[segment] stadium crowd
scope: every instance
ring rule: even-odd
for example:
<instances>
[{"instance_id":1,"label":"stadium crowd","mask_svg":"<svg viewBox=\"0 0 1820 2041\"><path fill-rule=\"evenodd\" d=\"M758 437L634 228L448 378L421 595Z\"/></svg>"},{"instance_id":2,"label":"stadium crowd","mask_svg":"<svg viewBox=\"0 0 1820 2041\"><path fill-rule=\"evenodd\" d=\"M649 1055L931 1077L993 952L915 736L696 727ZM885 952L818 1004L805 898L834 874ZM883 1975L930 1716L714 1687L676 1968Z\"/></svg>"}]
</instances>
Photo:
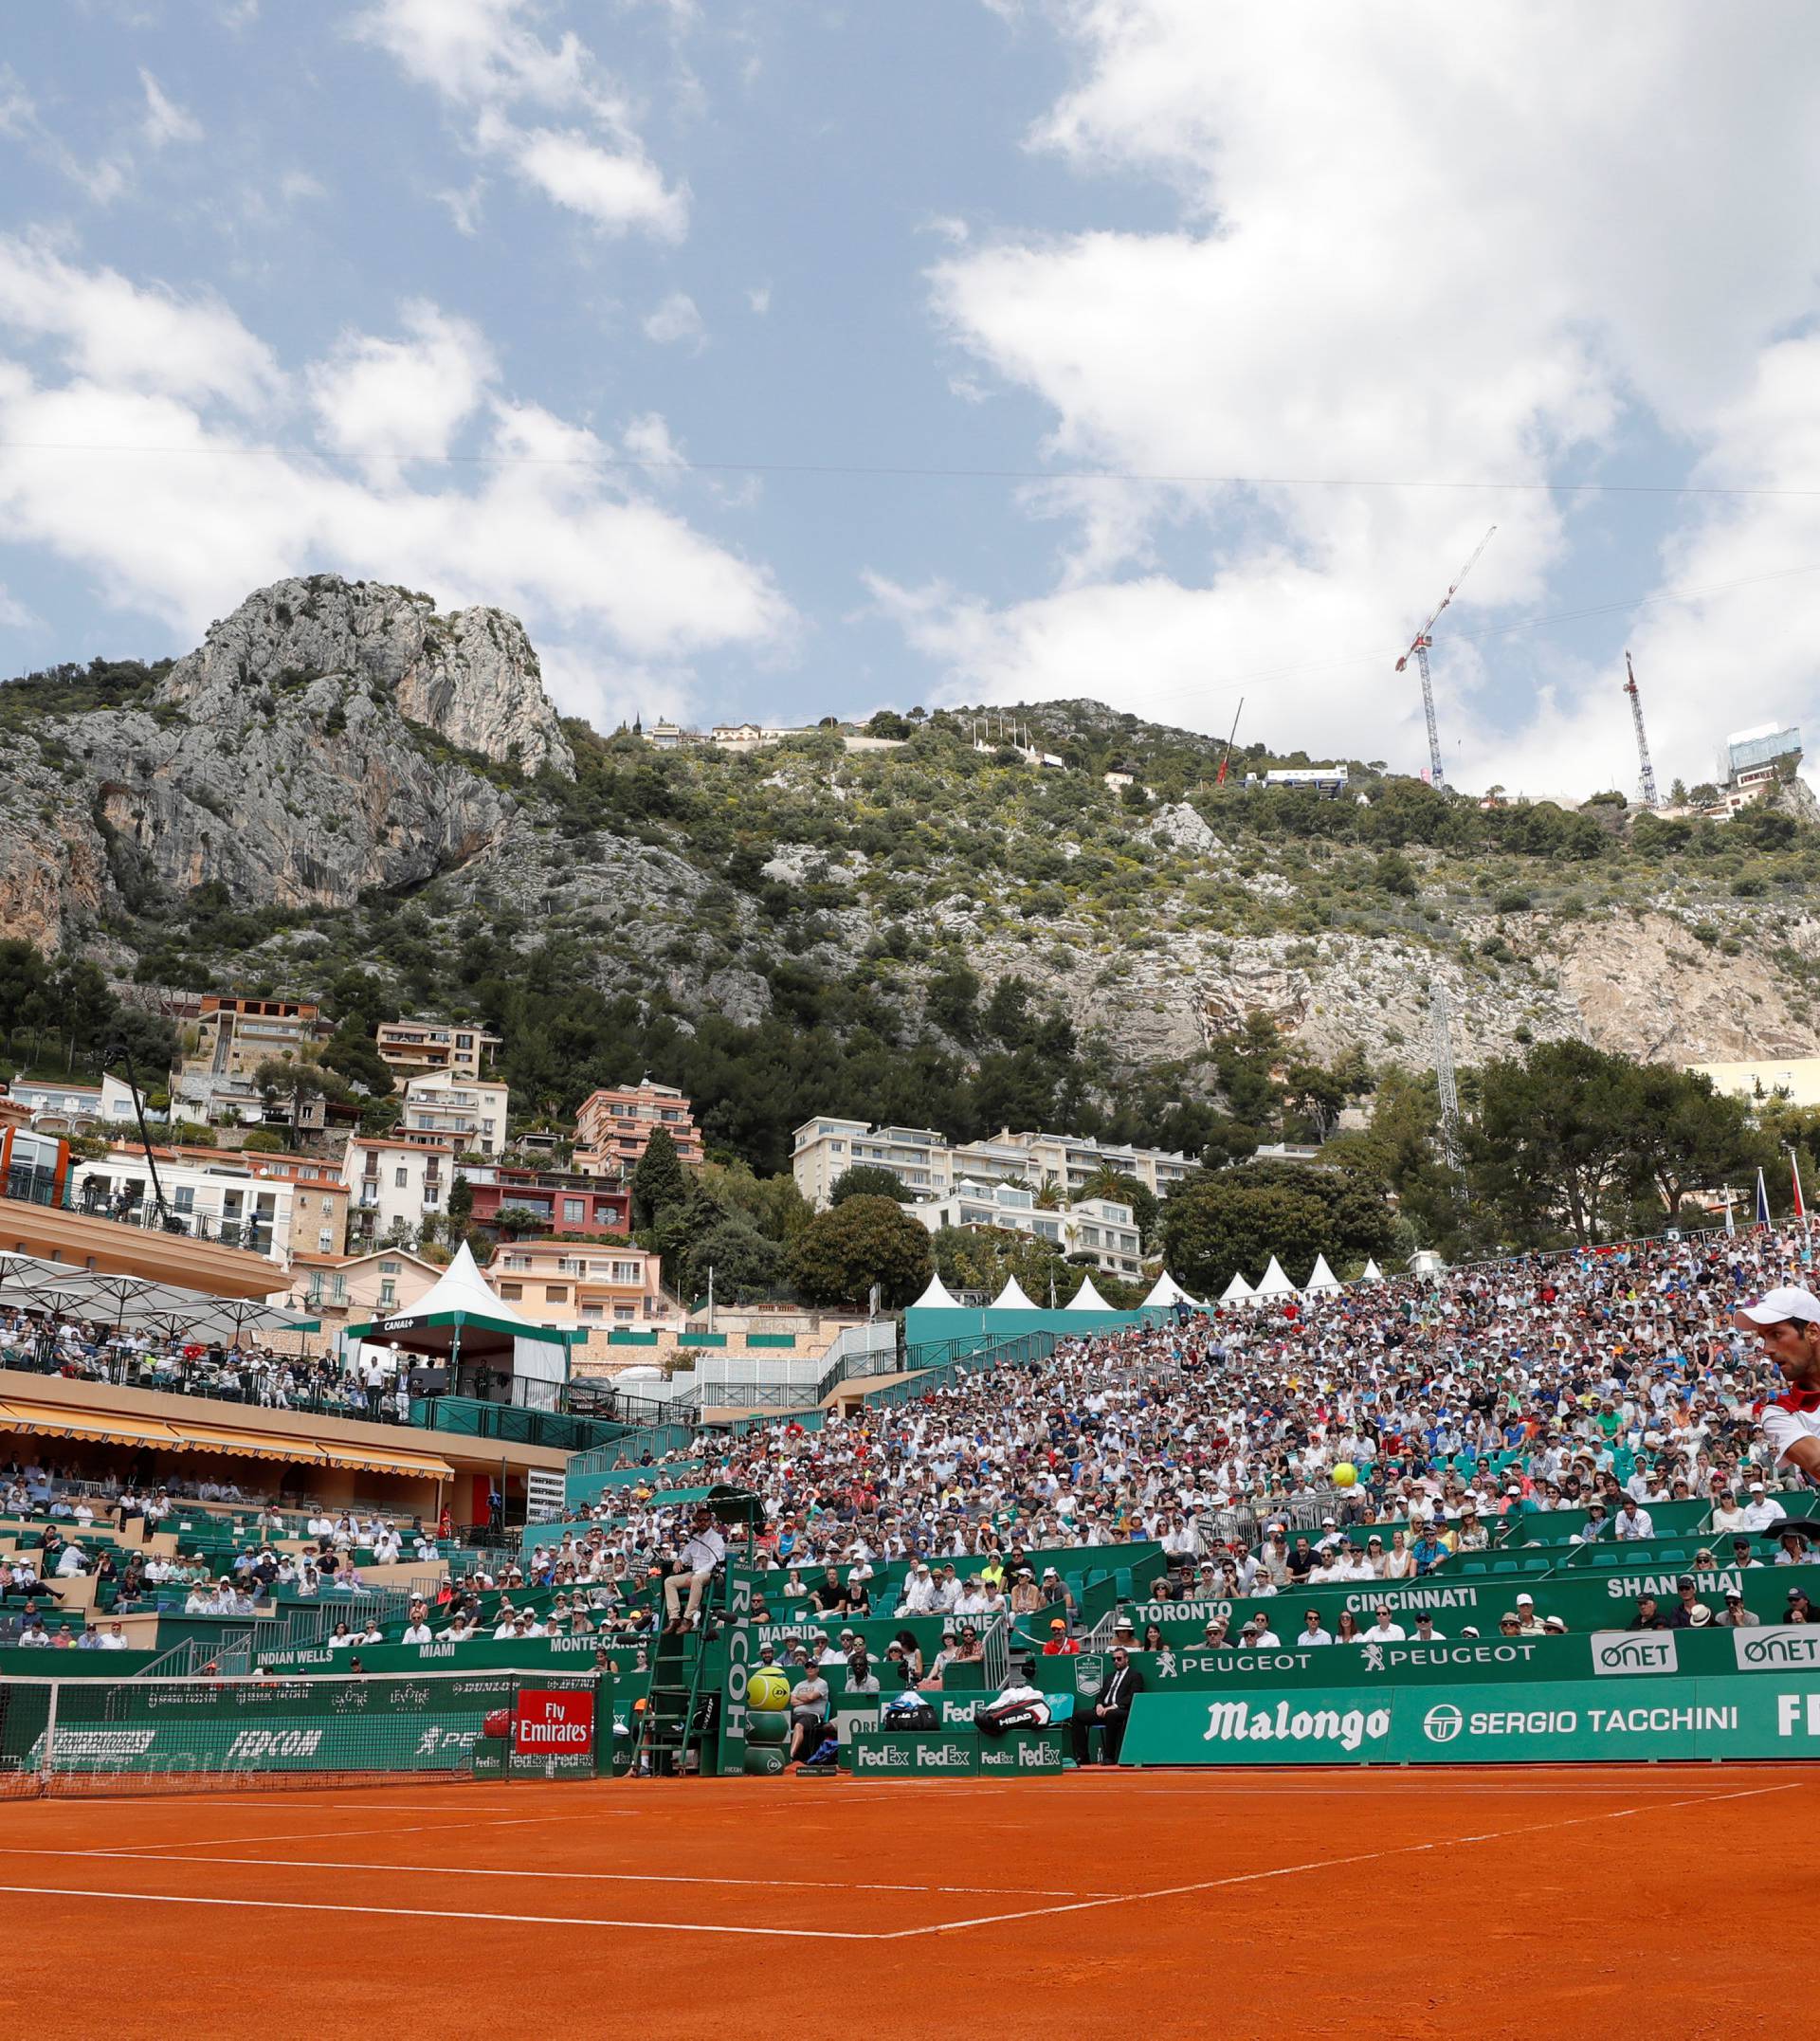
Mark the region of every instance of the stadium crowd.
<instances>
[{"instance_id":1,"label":"stadium crowd","mask_svg":"<svg viewBox=\"0 0 1820 2041\"><path fill-rule=\"evenodd\" d=\"M1419 1576L1446 1551L1488 1544L1491 1523L1510 1511L1587 1506L1592 1538L1647 1537L1651 1503L1697 1499L1715 1505L1714 1535L1758 1530L1780 1513L1757 1419L1783 1381L1731 1319L1737 1305L1807 1273L1802 1231L1765 1230L1505 1262L1064 1341L1041 1363L966 1376L902 1404L873 1404L813 1431L787 1419L708 1439L652 1464L644 1484L602 1496L599 1530L557 1558L580 1577L672 1551L687 1525L654 1501L664 1490L719 1481L756 1492L767 1507L761 1550L801 1590L831 1568L843 1595L864 1590L872 1559L914 1558L904 1612L994 1614L1021 1591L1038 1607L1049 1583L1021 1581L1003 1562L1015 1548L1096 1547L1148 1538L1228 1596L1319 1579ZM1336 1540L1351 1523L1409 1522L1403 1539ZM1357 1471L1350 1486L1333 1481L1342 1463Z\"/></svg>"}]
</instances>

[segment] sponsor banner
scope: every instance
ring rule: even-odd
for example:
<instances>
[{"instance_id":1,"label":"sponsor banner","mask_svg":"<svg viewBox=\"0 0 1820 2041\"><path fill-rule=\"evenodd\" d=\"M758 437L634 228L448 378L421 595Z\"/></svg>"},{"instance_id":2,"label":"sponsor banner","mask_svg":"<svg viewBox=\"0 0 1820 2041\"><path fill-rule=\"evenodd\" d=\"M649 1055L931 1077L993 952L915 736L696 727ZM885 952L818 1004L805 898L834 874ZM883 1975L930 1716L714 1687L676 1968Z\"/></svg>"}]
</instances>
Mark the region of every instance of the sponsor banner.
<instances>
[{"instance_id":1,"label":"sponsor banner","mask_svg":"<svg viewBox=\"0 0 1820 2041\"><path fill-rule=\"evenodd\" d=\"M1292 1692L1142 1693L1135 1701L1121 1759L1125 1764L1232 1765L1612 1762L1671 1759L1820 1758L1820 1672L1792 1671L1776 1679L1609 1678L1534 1684L1506 1694L1483 1687L1302 1688Z\"/></svg>"},{"instance_id":2,"label":"sponsor banner","mask_svg":"<svg viewBox=\"0 0 1820 2041\"><path fill-rule=\"evenodd\" d=\"M857 1733L851 1744L851 1765L856 1776L973 1776L977 1770L978 1741L971 1733L962 1736L935 1731L910 1732L877 1731Z\"/></svg>"},{"instance_id":3,"label":"sponsor banner","mask_svg":"<svg viewBox=\"0 0 1820 2041\"><path fill-rule=\"evenodd\" d=\"M522 1690L534 1732L518 1741L514 1768L592 1771L593 1691L553 1674L527 1690L512 1673L466 1679L137 1681L108 1686L93 1681L60 1687L48 1763L52 1770L77 1772L220 1774L245 1771L443 1772L466 1768L489 1713L510 1709ZM45 1769L48 1688L16 1686L0 1693L0 1771Z\"/></svg>"},{"instance_id":4,"label":"sponsor banner","mask_svg":"<svg viewBox=\"0 0 1820 2041\"><path fill-rule=\"evenodd\" d=\"M1820 1668L1820 1627L1803 1625L1756 1628L1730 1631L1737 1669L1747 1672L1776 1671L1788 1668Z\"/></svg>"},{"instance_id":5,"label":"sponsor banner","mask_svg":"<svg viewBox=\"0 0 1820 2041\"><path fill-rule=\"evenodd\" d=\"M1647 1673L1675 1673L1679 1668L1678 1637L1683 1633L1671 1631L1623 1631L1596 1633L1590 1639L1592 1668L1594 1676L1632 1676Z\"/></svg>"},{"instance_id":6,"label":"sponsor banner","mask_svg":"<svg viewBox=\"0 0 1820 2041\"><path fill-rule=\"evenodd\" d=\"M977 1771L982 1775L1001 1776L1061 1773L1067 1754L1065 1732L1053 1727L1036 1731L1015 1732L1000 1740L980 1740L977 1751Z\"/></svg>"},{"instance_id":7,"label":"sponsor banner","mask_svg":"<svg viewBox=\"0 0 1820 2041\"><path fill-rule=\"evenodd\" d=\"M522 1757L580 1757L592 1755L594 1729L594 1696L590 1690L524 1688L519 1692L513 1728L514 1754Z\"/></svg>"},{"instance_id":8,"label":"sponsor banner","mask_svg":"<svg viewBox=\"0 0 1820 2041\"><path fill-rule=\"evenodd\" d=\"M1362 1583L1284 1590L1272 1597L1138 1604L1131 1612L1140 1635L1146 1622L1156 1621L1172 1649L1201 1646L1206 1623L1214 1616L1226 1616L1233 1638L1250 1617L1261 1614L1288 1649L1309 1608L1320 1610L1324 1627L1334 1632L1341 1611L1349 1611L1367 1628L1377 1606L1389 1606L1395 1622L1413 1633L1415 1616L1425 1610L1450 1639L1470 1624L1487 1638L1495 1633L1500 1614L1514 1610L1519 1593L1531 1594L1538 1618L1558 1614L1574 1636L1625 1627L1635 1613L1639 1596L1651 1595L1665 1612L1677 1599L1678 1582L1691 1569L1660 1559L1611 1570L1584 1565L1546 1575L1440 1575L1398 1585ZM1726 1590L1738 1590L1746 1608L1767 1625L1785 1614L1791 1589L1801 1589L1820 1612L1820 1565L1784 1567L1767 1564L1694 1572L1697 1596L1716 1615L1724 1610ZM1703 1542L1719 1556L1729 1558L1729 1540L1709 1539Z\"/></svg>"}]
</instances>

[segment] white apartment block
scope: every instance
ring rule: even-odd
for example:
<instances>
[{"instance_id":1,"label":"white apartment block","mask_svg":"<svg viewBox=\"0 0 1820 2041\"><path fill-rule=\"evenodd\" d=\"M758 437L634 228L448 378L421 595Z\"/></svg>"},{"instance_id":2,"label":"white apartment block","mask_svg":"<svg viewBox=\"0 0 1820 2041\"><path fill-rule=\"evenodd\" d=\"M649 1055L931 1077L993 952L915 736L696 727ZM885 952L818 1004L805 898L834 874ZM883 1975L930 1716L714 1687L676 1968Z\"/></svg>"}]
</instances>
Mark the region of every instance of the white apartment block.
<instances>
[{"instance_id":1,"label":"white apartment block","mask_svg":"<svg viewBox=\"0 0 1820 2041\"><path fill-rule=\"evenodd\" d=\"M360 1136L349 1139L341 1175L351 1194L348 1221L351 1247L355 1239L382 1241L400 1224L414 1235L427 1218L444 1216L455 1173L456 1147L447 1138L418 1134L414 1139Z\"/></svg>"},{"instance_id":2,"label":"white apartment block","mask_svg":"<svg viewBox=\"0 0 1820 2041\"><path fill-rule=\"evenodd\" d=\"M248 1156L245 1163L188 1160L167 1151L156 1152L156 1189L143 1150L117 1149L100 1158L79 1162L71 1173L71 1200L76 1209L149 1223L160 1192L173 1230L239 1247L288 1267L293 1251L329 1253L341 1249L343 1231L338 1207L346 1194L332 1177L320 1185L260 1172L258 1157Z\"/></svg>"},{"instance_id":3,"label":"white apartment block","mask_svg":"<svg viewBox=\"0 0 1820 2041\"><path fill-rule=\"evenodd\" d=\"M861 1164L889 1169L916 1197L946 1197L961 1181L1020 1183L1035 1188L1053 1181L1070 1203L1077 1201L1087 1181L1104 1165L1136 1178L1159 1198L1199 1167L1192 1157L1171 1152L1101 1143L1090 1138L1007 1131L983 1141L955 1145L936 1131L820 1117L794 1130L792 1169L800 1193L819 1210L827 1206L834 1184L847 1168Z\"/></svg>"},{"instance_id":4,"label":"white apartment block","mask_svg":"<svg viewBox=\"0 0 1820 2041\"><path fill-rule=\"evenodd\" d=\"M446 1071L409 1079L404 1085L402 1125L412 1132L445 1135L463 1152L474 1151L496 1159L505 1149L509 1091L503 1084L470 1080Z\"/></svg>"},{"instance_id":5,"label":"white apartment block","mask_svg":"<svg viewBox=\"0 0 1820 2041\"><path fill-rule=\"evenodd\" d=\"M1083 1200L1065 1210L1046 1210L1035 1205L1036 1193L1026 1186L1005 1182L983 1183L963 1179L948 1195L915 1203L906 1210L934 1234L943 1228L995 1228L1025 1233L1066 1255L1091 1254L1099 1270L1135 1281L1141 1275L1141 1237L1130 1207L1105 1198Z\"/></svg>"}]
</instances>

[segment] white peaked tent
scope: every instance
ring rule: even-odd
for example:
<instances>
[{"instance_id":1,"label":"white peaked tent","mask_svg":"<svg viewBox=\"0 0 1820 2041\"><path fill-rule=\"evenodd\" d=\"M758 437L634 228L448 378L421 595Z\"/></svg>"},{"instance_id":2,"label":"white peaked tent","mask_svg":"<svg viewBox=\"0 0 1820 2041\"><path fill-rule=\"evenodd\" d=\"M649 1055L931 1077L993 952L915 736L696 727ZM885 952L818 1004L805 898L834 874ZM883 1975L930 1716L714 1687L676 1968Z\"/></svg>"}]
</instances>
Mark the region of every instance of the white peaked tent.
<instances>
[{"instance_id":1,"label":"white peaked tent","mask_svg":"<svg viewBox=\"0 0 1820 2041\"><path fill-rule=\"evenodd\" d=\"M1273 1254L1264 1276L1253 1295L1260 1300L1271 1300L1298 1295L1295 1285L1285 1274L1277 1257Z\"/></svg>"},{"instance_id":2,"label":"white peaked tent","mask_svg":"<svg viewBox=\"0 0 1820 2041\"><path fill-rule=\"evenodd\" d=\"M1166 1270L1160 1274L1140 1308L1169 1308L1179 1303L1193 1306L1195 1303Z\"/></svg>"},{"instance_id":3,"label":"white peaked tent","mask_svg":"<svg viewBox=\"0 0 1820 2041\"><path fill-rule=\"evenodd\" d=\"M1369 1259L1358 1281L1366 1284L1380 1283L1385 1280L1374 1258Z\"/></svg>"},{"instance_id":4,"label":"white peaked tent","mask_svg":"<svg viewBox=\"0 0 1820 2041\"><path fill-rule=\"evenodd\" d=\"M436 1377L435 1389L537 1408L556 1409L570 1371L569 1349L584 1336L578 1331L537 1324L489 1287L464 1243L431 1289L407 1310L345 1329L339 1341L343 1354L357 1354L361 1344L379 1348L404 1367L407 1355Z\"/></svg>"},{"instance_id":5,"label":"white peaked tent","mask_svg":"<svg viewBox=\"0 0 1820 2041\"><path fill-rule=\"evenodd\" d=\"M949 1309L962 1309L958 1300L949 1293L937 1274L933 1274L929 1284L921 1294L909 1308L914 1309L935 1308Z\"/></svg>"},{"instance_id":6,"label":"white peaked tent","mask_svg":"<svg viewBox=\"0 0 1820 2041\"><path fill-rule=\"evenodd\" d=\"M988 1308L995 1310L1031 1310L1037 1308L1021 1286L1016 1278L1012 1276L1009 1278L1002 1290Z\"/></svg>"},{"instance_id":7,"label":"white peaked tent","mask_svg":"<svg viewBox=\"0 0 1820 2041\"><path fill-rule=\"evenodd\" d=\"M1087 1274L1083 1279L1080 1288L1065 1308L1072 1311L1087 1311L1109 1312L1112 1308L1100 1294L1092 1282L1091 1275Z\"/></svg>"},{"instance_id":8,"label":"white peaked tent","mask_svg":"<svg viewBox=\"0 0 1820 2041\"><path fill-rule=\"evenodd\" d=\"M1236 1304L1252 1303L1257 1295L1240 1272L1235 1272L1219 1301L1223 1303Z\"/></svg>"},{"instance_id":9,"label":"white peaked tent","mask_svg":"<svg viewBox=\"0 0 1820 2041\"><path fill-rule=\"evenodd\" d=\"M428 1319L448 1311L479 1315L521 1328L533 1324L514 1304L500 1298L485 1280L475 1262L468 1245L464 1241L435 1285L410 1308L410 1317Z\"/></svg>"},{"instance_id":10,"label":"white peaked tent","mask_svg":"<svg viewBox=\"0 0 1820 2041\"><path fill-rule=\"evenodd\" d=\"M1305 1288L1308 1293L1338 1291L1341 1286L1326 1262L1324 1254L1318 1254L1317 1262Z\"/></svg>"}]
</instances>

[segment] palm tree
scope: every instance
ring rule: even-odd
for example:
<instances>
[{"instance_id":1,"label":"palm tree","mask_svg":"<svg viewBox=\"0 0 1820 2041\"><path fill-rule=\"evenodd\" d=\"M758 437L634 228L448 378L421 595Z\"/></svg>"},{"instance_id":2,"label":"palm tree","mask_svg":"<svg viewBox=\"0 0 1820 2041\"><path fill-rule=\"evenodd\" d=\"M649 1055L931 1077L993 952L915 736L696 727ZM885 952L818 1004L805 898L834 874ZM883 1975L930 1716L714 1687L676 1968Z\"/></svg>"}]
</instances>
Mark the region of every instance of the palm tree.
<instances>
[{"instance_id":1,"label":"palm tree","mask_svg":"<svg viewBox=\"0 0 1820 2041\"><path fill-rule=\"evenodd\" d=\"M1102 1160L1086 1177L1078 1195L1082 1199L1106 1199L1118 1202L1123 1202L1124 1194L1119 1173L1110 1160Z\"/></svg>"},{"instance_id":2,"label":"palm tree","mask_svg":"<svg viewBox=\"0 0 1820 2041\"><path fill-rule=\"evenodd\" d=\"M1033 1194L1033 1207L1045 1211L1059 1211L1064 1208L1065 1200L1064 1189L1059 1179L1052 1175L1046 1175L1041 1186Z\"/></svg>"}]
</instances>

